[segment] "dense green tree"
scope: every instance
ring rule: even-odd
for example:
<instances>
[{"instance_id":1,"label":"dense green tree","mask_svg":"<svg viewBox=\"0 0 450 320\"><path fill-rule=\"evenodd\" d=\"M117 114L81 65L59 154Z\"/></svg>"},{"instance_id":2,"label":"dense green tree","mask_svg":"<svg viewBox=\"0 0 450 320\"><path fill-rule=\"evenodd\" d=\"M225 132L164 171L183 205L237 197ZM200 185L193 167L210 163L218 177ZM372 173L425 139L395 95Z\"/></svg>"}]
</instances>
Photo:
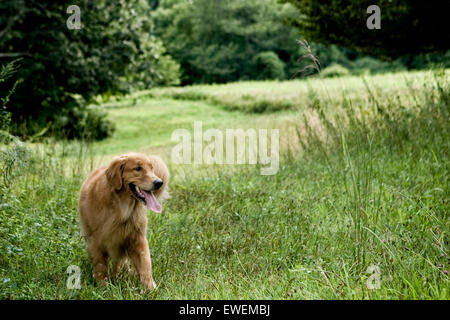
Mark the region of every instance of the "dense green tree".
<instances>
[{"instance_id":1,"label":"dense green tree","mask_svg":"<svg viewBox=\"0 0 450 320\"><path fill-rule=\"evenodd\" d=\"M422 0L380 0L376 1L370 0L325 0L321 1L305 0L280 0L284 2L288 2L299 8L300 17L291 21L304 32L304 36L311 41L322 43L335 44L344 47L357 48L363 53L382 58L391 59L407 55L413 55L436 51L444 51L450 48L450 35L448 31L448 17L450 10L450 1ZM368 6L376 4L381 10L381 29L368 29L366 25L367 20L370 15L367 11Z\"/></svg>"},{"instance_id":2,"label":"dense green tree","mask_svg":"<svg viewBox=\"0 0 450 320\"><path fill-rule=\"evenodd\" d=\"M286 70L289 75L299 50L296 41L300 36L298 30L284 23L288 18L293 19L298 15L295 8L289 5L281 5L275 0L195 0L191 3L184 0L171 0L169 1L160 1L158 9L153 13L156 34L163 39L164 44L171 56L181 64L182 76L183 83L224 82L247 79L260 79L263 73L274 77L273 70L282 66L287 69L277 73L276 78L281 77ZM260 69L266 66L273 69L269 71ZM256 58L261 52L265 54Z\"/></svg>"},{"instance_id":3,"label":"dense green tree","mask_svg":"<svg viewBox=\"0 0 450 320\"><path fill-rule=\"evenodd\" d=\"M85 130L95 130L90 134L90 138L101 138L106 136L110 130L110 126L104 122L102 113L94 108L87 108L85 104L98 94L125 92L132 87L148 87L155 84L176 83L177 64L166 55L163 46L152 34L152 25L149 4L144 0L98 0L94 1L82 0L76 2L81 12L81 29L69 30L66 22L70 15L67 11L68 3L45 0L36 1L12 0L2 0L0 4L0 63L5 63L17 57L22 57L21 66L16 76L9 81L22 80L7 107L11 111L16 133L23 135L33 134L47 127L65 133L69 138L83 136ZM0 96L4 96L9 85L0 87Z\"/></svg>"}]
</instances>

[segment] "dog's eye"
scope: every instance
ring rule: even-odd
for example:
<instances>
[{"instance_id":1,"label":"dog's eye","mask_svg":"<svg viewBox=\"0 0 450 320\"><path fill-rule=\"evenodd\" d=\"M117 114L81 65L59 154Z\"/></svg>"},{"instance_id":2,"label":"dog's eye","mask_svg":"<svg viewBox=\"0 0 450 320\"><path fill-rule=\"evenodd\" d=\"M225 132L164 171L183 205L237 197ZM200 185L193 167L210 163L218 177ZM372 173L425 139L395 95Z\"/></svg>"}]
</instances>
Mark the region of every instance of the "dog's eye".
<instances>
[{"instance_id":1,"label":"dog's eye","mask_svg":"<svg viewBox=\"0 0 450 320\"><path fill-rule=\"evenodd\" d=\"M142 169L143 168L139 166L134 169L136 171L141 171Z\"/></svg>"}]
</instances>

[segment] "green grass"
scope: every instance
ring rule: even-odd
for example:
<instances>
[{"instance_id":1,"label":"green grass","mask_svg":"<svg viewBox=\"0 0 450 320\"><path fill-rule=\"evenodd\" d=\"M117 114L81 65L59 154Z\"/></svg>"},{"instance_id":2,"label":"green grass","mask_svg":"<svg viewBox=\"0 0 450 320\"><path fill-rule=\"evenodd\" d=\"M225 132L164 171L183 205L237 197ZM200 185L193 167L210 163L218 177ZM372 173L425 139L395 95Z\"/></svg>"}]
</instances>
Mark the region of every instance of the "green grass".
<instances>
[{"instance_id":1,"label":"green grass","mask_svg":"<svg viewBox=\"0 0 450 320\"><path fill-rule=\"evenodd\" d=\"M224 85L158 89L139 93L107 104L109 116L119 128L112 138L90 145L65 143L10 147L2 151L2 178L0 214L0 298L5 299L449 299L449 157L449 89L448 72L401 73L367 77L366 82L356 77L322 80L318 79L287 82L252 82ZM143 294L138 279L125 275L102 288L94 282L84 243L79 234L77 210L78 190L87 173L100 162L107 162L112 156L130 150L162 154L168 163L172 174L170 189L173 198L164 203L162 216L150 213L148 236L152 256L154 277L160 288L153 292ZM255 166L195 166L174 164L170 162L171 132L178 128L191 129L194 120L202 120L205 127L226 128L280 128L280 138L284 146L279 172L272 176L262 176ZM81 267L81 290L66 289L66 269L70 264ZM367 287L370 265L380 267L380 288L372 290ZM261 110L251 107L250 99L255 103L267 100L284 107Z\"/></svg>"},{"instance_id":2,"label":"green grass","mask_svg":"<svg viewBox=\"0 0 450 320\"><path fill-rule=\"evenodd\" d=\"M307 80L295 80L286 82L270 81L259 81L239 82L222 85L201 85L179 88L159 88L139 93L134 97L138 102L140 97L167 97L178 100L207 101L220 106L227 110L239 110L245 112L257 113L287 110L304 111L309 105L308 96L312 88L324 100L334 105L342 101L344 91L346 97L358 101L364 101L368 96L360 76L347 76L345 77L331 79L311 78ZM371 86L382 91L387 95L400 92L400 98L408 100L409 96L405 93L411 89L417 89L422 86L426 78L426 72L403 72L405 73L387 74L370 76ZM411 82L409 87L405 84L405 79Z\"/></svg>"},{"instance_id":3,"label":"green grass","mask_svg":"<svg viewBox=\"0 0 450 320\"><path fill-rule=\"evenodd\" d=\"M109 117L117 126L117 130L113 136L101 142L95 144L96 154L114 154L126 151L146 151L150 148L166 148L176 143L170 139L173 131L180 128L192 131L194 121L201 120L203 125L204 130L210 128L251 127L255 125L261 126L262 123L272 122L271 116L264 114L255 116L238 112L230 112L219 108L212 104L201 101L181 101L165 98L154 98L156 99L147 100L136 106L128 106L109 108Z\"/></svg>"}]
</instances>

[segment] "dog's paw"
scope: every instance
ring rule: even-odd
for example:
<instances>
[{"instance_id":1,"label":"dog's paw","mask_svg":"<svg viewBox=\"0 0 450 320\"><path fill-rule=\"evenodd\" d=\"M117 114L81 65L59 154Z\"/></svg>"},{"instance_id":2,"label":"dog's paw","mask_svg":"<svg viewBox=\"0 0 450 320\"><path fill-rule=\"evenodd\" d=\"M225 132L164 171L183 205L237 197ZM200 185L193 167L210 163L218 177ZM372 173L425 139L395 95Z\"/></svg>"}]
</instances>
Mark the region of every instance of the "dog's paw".
<instances>
[{"instance_id":1,"label":"dog's paw","mask_svg":"<svg viewBox=\"0 0 450 320\"><path fill-rule=\"evenodd\" d=\"M154 290L157 289L157 285L155 281L152 279L151 279L147 281L143 281L143 286L144 284L145 291L149 292ZM143 293L142 290L141 293Z\"/></svg>"},{"instance_id":2,"label":"dog's paw","mask_svg":"<svg viewBox=\"0 0 450 320\"><path fill-rule=\"evenodd\" d=\"M103 277L105 278L98 279L99 285L102 287L106 287L108 283L108 279L107 277Z\"/></svg>"}]
</instances>

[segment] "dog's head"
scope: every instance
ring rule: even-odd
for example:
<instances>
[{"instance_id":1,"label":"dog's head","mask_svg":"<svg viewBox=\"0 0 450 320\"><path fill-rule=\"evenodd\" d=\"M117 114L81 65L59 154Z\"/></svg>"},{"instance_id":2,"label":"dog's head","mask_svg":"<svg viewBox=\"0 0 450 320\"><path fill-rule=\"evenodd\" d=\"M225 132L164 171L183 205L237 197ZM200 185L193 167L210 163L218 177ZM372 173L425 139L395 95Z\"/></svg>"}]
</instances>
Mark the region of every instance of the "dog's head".
<instances>
[{"instance_id":1,"label":"dog's head","mask_svg":"<svg viewBox=\"0 0 450 320\"><path fill-rule=\"evenodd\" d=\"M168 182L169 176L168 169L162 160L154 156L148 157L146 155L135 153L131 153L115 157L106 170L107 179L113 188L118 191L128 191L132 197L139 201L142 201L147 208L159 214L162 210L161 206L157 199L161 196Z\"/></svg>"}]
</instances>

